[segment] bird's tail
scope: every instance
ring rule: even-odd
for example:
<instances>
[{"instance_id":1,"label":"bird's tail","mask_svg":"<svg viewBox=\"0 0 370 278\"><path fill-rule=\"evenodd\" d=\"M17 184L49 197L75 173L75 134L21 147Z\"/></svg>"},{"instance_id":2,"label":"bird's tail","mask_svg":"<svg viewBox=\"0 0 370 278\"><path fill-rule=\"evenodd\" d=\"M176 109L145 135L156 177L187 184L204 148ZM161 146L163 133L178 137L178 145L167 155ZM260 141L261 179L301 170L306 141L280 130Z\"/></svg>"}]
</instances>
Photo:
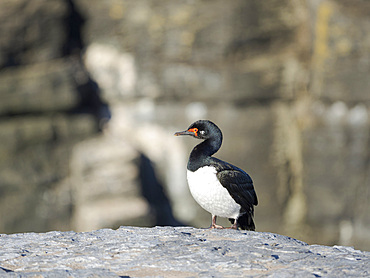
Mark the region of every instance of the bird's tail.
<instances>
[{"instance_id":1,"label":"bird's tail","mask_svg":"<svg viewBox=\"0 0 370 278\"><path fill-rule=\"evenodd\" d=\"M237 219L237 224L240 229L244 230L255 231L255 224L253 218L253 214L247 212L243 214ZM229 219L232 224L234 224L235 219Z\"/></svg>"}]
</instances>

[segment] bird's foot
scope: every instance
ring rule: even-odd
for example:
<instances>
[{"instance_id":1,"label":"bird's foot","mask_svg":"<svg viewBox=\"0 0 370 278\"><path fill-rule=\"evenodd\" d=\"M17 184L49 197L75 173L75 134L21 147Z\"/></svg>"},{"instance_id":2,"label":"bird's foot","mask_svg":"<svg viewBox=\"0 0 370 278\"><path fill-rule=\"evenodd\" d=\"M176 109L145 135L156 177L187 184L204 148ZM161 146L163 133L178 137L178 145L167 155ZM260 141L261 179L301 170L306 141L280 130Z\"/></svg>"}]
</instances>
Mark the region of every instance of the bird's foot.
<instances>
[{"instance_id":1,"label":"bird's foot","mask_svg":"<svg viewBox=\"0 0 370 278\"><path fill-rule=\"evenodd\" d=\"M208 228L211 229L225 229L223 226L215 224L213 224Z\"/></svg>"},{"instance_id":2,"label":"bird's foot","mask_svg":"<svg viewBox=\"0 0 370 278\"><path fill-rule=\"evenodd\" d=\"M217 217L216 215L212 215L212 219L211 226L210 225L209 229L224 229L224 227L220 225L217 225L216 223Z\"/></svg>"},{"instance_id":3,"label":"bird's foot","mask_svg":"<svg viewBox=\"0 0 370 278\"><path fill-rule=\"evenodd\" d=\"M231 229L238 230L238 225L234 223L233 225L225 229Z\"/></svg>"}]
</instances>

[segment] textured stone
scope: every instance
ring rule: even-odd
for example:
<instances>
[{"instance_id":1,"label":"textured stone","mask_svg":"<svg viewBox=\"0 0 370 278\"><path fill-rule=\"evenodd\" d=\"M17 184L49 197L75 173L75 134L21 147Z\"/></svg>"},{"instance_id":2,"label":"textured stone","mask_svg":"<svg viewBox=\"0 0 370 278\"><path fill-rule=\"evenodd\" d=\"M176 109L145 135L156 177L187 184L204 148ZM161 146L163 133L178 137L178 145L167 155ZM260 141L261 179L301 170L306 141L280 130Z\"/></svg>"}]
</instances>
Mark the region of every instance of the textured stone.
<instances>
[{"instance_id":1,"label":"textured stone","mask_svg":"<svg viewBox=\"0 0 370 278\"><path fill-rule=\"evenodd\" d=\"M370 132L370 119L367 109L362 103L351 108L341 101L328 106L317 102L312 109L313 122L311 127L306 129L304 133L303 150L305 164L304 183L310 185L305 188L305 194L308 200L317 200L308 204L307 220L313 232L312 237L318 243L330 242L330 238L338 238L342 243L355 242L361 247L367 240L367 232L370 227L369 206L367 189L369 181L366 172L362 170L368 168L368 140ZM318 236L317 231L324 225L325 229ZM330 172L330 180L326 179Z\"/></svg>"},{"instance_id":2,"label":"textured stone","mask_svg":"<svg viewBox=\"0 0 370 278\"><path fill-rule=\"evenodd\" d=\"M18 0L10 1L6 0L1 2L2 8L0 12L1 23L0 30L1 37L0 52L0 67L38 63L43 62L62 57L63 53L63 48L67 35L66 29L64 21L68 11L66 1L62 0L40 0L35 2L31 2L26 0Z\"/></svg>"},{"instance_id":3,"label":"textured stone","mask_svg":"<svg viewBox=\"0 0 370 278\"><path fill-rule=\"evenodd\" d=\"M274 0L264 4L259 1L237 1L225 6L221 0L211 3L201 2L174 4L170 1L124 1L120 2L110 1L96 3L100 8L91 8L91 2L78 0L78 7L88 20L84 34L87 44L85 59L86 66L101 87L104 96L114 112L110 126L117 130L118 136L134 147L145 152L156 165L171 199L175 214L180 220L200 227L208 225L210 215L198 207L189 194L184 171L187 157L196 142L184 139L186 147L176 147L170 137L176 130L183 129L192 121L201 118L210 118L220 126L225 135L232 136L233 141L225 142L218 156L247 170L255 180L258 193L265 202L257 211L257 218L270 219L259 224L262 230L272 230L280 223L284 208L284 198L275 201L280 185L275 187L277 175L275 164L271 159L275 150L274 138L274 109L271 101L279 97L291 99L294 95L293 84L301 82L297 72L302 72L302 66L295 55L303 50L299 48L287 59L284 49L291 47L293 41L283 41L285 37L293 36L302 23L299 4L286 1L286 5L273 6ZM271 45L280 45L278 52ZM280 32L281 36L273 36L274 32ZM148 140L148 130L152 140ZM255 16L256 11L261 18Z\"/></svg>"},{"instance_id":4,"label":"textured stone","mask_svg":"<svg viewBox=\"0 0 370 278\"><path fill-rule=\"evenodd\" d=\"M186 183L186 163L189 152L197 141L172 137L174 132L185 128L195 119L208 118L216 122L224 132L224 143L217 157L231 162L252 174L260 202L255 212L258 231L273 231L296 237L311 243L350 245L369 250L368 232L370 223L368 195L369 88L369 4L361 0L324 0L308 1L268 0L232 1L106 0L36 1L15 0L2 2L0 13L0 82L0 167L0 231L9 232L67 229L85 230L123 225L177 225L170 213L170 202L176 218L184 223L199 227L208 227L210 216L196 205L190 195ZM93 130L92 121L110 117L105 105L100 98L100 92L112 111L112 118L99 137ZM146 180L148 191L142 188L142 180ZM159 192L161 197L149 200Z\"/></svg>"},{"instance_id":5,"label":"textured stone","mask_svg":"<svg viewBox=\"0 0 370 278\"><path fill-rule=\"evenodd\" d=\"M367 31L370 27L370 19L366 16L370 11L370 4L357 1L353 3L345 1L318 1L316 2L308 1L308 7L317 15L315 30L315 39L312 60L313 64L312 68L313 74L311 93L322 98L327 99L333 102L340 101L351 103L356 102L369 101L370 97L368 91L370 86L370 82L367 77L369 73L369 69L368 65L370 61L369 50L370 35Z\"/></svg>"},{"instance_id":6,"label":"textured stone","mask_svg":"<svg viewBox=\"0 0 370 278\"><path fill-rule=\"evenodd\" d=\"M134 86L130 83L130 91L125 87L119 90L121 97L142 96L187 99L191 97L193 101L210 99L234 101L293 96L280 88L285 82L285 73L292 64L284 61L291 61L303 50L299 48L286 58L283 49L291 47L292 41L283 39L293 36L302 23L301 11L299 3L288 1L275 6L275 1L236 1L226 6L223 1L213 1L212 4L203 1L176 3L169 1L107 1L103 2L95 1L77 0L80 10L89 20L84 33L87 44L86 63L98 83L103 85L103 89L109 94L113 91L105 86L108 76L114 88L113 92L128 79L135 82ZM302 71L297 61L295 71ZM121 71L131 68L131 72ZM274 33L282 34L277 37Z\"/></svg>"},{"instance_id":7,"label":"textured stone","mask_svg":"<svg viewBox=\"0 0 370 278\"><path fill-rule=\"evenodd\" d=\"M31 66L21 67L12 67L5 70L0 74L0 114L14 114L42 112L61 111L69 110L77 106L79 102L79 96L77 91L75 82L72 75L71 64L62 60L58 60L45 63L35 64Z\"/></svg>"},{"instance_id":8,"label":"textured stone","mask_svg":"<svg viewBox=\"0 0 370 278\"><path fill-rule=\"evenodd\" d=\"M61 114L50 116L18 117L0 121L0 139L3 143L0 147L0 191L5 193L0 195L0 228L3 232L51 230L55 227L68 227L71 215L72 198L70 184L63 179L69 175L69 163L72 146L80 140L89 136L96 131L96 123L90 116L82 115L68 116Z\"/></svg>"},{"instance_id":9,"label":"textured stone","mask_svg":"<svg viewBox=\"0 0 370 278\"><path fill-rule=\"evenodd\" d=\"M137 160L139 155L137 151L129 145L113 139L108 136L89 139L76 145L71 160L71 172L70 177L72 181L74 201L73 226L77 231L87 231L105 227L118 226L122 223L130 223L130 221L136 220L131 224L148 223L149 208L147 203L142 196L138 182L138 169L134 161Z\"/></svg>"},{"instance_id":10,"label":"textured stone","mask_svg":"<svg viewBox=\"0 0 370 278\"><path fill-rule=\"evenodd\" d=\"M22 0L8 1L1 1L0 23L0 139L2 143L0 147L0 231L7 233L26 231L42 231L58 229L70 229L72 205L71 187L68 180L70 155L75 143L97 133L97 121L100 103L97 92L77 55L64 56L70 51L78 36L68 29L78 30L79 26L73 16L73 2L61 0L39 1L32 2ZM74 55L79 53L74 48Z\"/></svg>"},{"instance_id":11,"label":"textured stone","mask_svg":"<svg viewBox=\"0 0 370 278\"><path fill-rule=\"evenodd\" d=\"M217 156L237 165L252 174L260 203L256 210L257 229L282 232L311 242L351 244L362 247L369 226L367 186L368 182L367 144L369 136L368 105L359 103L368 100L368 46L367 33L368 19L365 15L370 7L359 0L354 8L345 1L234 1L225 5L223 1L206 2L202 1L176 3L156 0L95 2L97 9L87 0L77 0L78 7L88 20L84 34L87 44L85 63L102 89L108 103L126 112L113 113L112 125L116 125L121 138L149 154L164 180L176 214L182 221L203 227L209 224L209 216L195 205L187 191L183 172L188 154L196 143L192 140L182 140L183 146L174 146L170 137L173 132L182 129L198 118L209 118L220 126L225 136L224 144ZM350 111L346 120L341 120L341 106ZM147 140L148 129L158 141ZM339 115L334 110L340 100ZM125 69L132 69L124 75ZM165 148L171 144L170 151Z\"/></svg>"},{"instance_id":12,"label":"textured stone","mask_svg":"<svg viewBox=\"0 0 370 278\"><path fill-rule=\"evenodd\" d=\"M53 277L57 276L80 277L223 277L296 277L367 277L369 273L370 253L356 250L350 247L310 245L295 239L271 233L245 232L230 230L210 230L181 227L176 228L168 227L142 228L122 227L117 230L106 229L83 233L67 232L50 232L42 234L28 233L24 234L0 235L0 243L2 247L0 254L0 277Z\"/></svg>"}]
</instances>

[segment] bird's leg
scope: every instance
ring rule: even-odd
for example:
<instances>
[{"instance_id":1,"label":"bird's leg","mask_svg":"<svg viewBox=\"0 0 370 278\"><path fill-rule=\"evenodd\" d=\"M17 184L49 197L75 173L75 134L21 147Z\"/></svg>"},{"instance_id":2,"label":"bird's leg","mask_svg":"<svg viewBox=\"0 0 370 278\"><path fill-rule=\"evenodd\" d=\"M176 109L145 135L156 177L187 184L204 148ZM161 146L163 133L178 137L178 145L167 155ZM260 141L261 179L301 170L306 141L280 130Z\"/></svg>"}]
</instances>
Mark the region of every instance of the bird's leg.
<instances>
[{"instance_id":1,"label":"bird's leg","mask_svg":"<svg viewBox=\"0 0 370 278\"><path fill-rule=\"evenodd\" d=\"M210 229L224 229L224 227L220 225L217 225L216 222L217 217L216 215L212 215L212 223L210 227Z\"/></svg>"}]
</instances>

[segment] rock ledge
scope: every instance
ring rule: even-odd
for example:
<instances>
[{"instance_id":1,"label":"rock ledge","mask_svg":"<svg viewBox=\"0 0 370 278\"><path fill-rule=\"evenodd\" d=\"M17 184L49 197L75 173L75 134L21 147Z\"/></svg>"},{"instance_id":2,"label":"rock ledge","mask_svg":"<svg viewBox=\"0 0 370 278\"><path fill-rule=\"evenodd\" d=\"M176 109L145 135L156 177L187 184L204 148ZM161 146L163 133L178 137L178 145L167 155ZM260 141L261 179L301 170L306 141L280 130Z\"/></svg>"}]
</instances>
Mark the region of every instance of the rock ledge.
<instances>
[{"instance_id":1,"label":"rock ledge","mask_svg":"<svg viewBox=\"0 0 370 278\"><path fill-rule=\"evenodd\" d=\"M30 233L6 235L0 235L0 277L154 277L288 277L370 277L370 252L359 251L350 247L310 245L292 238L272 233L198 229L189 227L158 227L152 228L122 227L116 230L106 229L83 233L67 232Z\"/></svg>"}]
</instances>

